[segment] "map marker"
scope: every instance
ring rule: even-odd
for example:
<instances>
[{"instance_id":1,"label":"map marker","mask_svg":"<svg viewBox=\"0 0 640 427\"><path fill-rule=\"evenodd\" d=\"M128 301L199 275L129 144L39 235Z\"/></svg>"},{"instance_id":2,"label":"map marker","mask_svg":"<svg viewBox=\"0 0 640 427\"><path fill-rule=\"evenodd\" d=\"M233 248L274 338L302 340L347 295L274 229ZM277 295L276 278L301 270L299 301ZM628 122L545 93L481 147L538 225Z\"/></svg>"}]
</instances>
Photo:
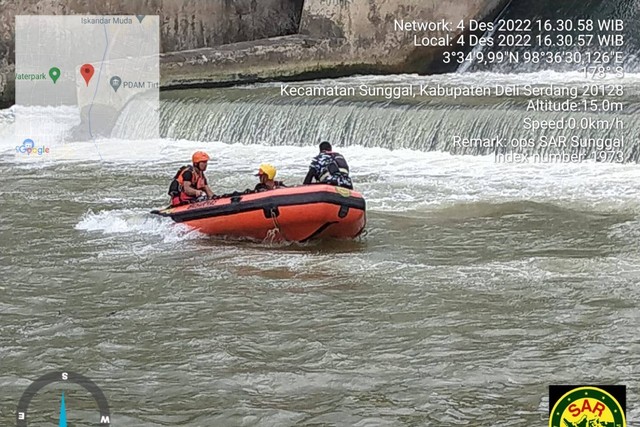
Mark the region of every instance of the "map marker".
<instances>
[{"instance_id":1,"label":"map marker","mask_svg":"<svg viewBox=\"0 0 640 427\"><path fill-rule=\"evenodd\" d=\"M121 84L121 79L119 76L115 76L110 79L110 84L114 90L116 93Z\"/></svg>"},{"instance_id":2,"label":"map marker","mask_svg":"<svg viewBox=\"0 0 640 427\"><path fill-rule=\"evenodd\" d=\"M87 86L88 86L89 82L91 79L94 73L94 67L90 64L84 64L83 66L82 64L80 71L85 81Z\"/></svg>"},{"instance_id":3,"label":"map marker","mask_svg":"<svg viewBox=\"0 0 640 427\"><path fill-rule=\"evenodd\" d=\"M144 18L147 15L136 15L136 16L140 23L141 23Z\"/></svg>"},{"instance_id":4,"label":"map marker","mask_svg":"<svg viewBox=\"0 0 640 427\"><path fill-rule=\"evenodd\" d=\"M55 84L58 78L60 77L61 73L60 69L56 67L52 67L49 71L49 75L51 78L54 84Z\"/></svg>"}]
</instances>

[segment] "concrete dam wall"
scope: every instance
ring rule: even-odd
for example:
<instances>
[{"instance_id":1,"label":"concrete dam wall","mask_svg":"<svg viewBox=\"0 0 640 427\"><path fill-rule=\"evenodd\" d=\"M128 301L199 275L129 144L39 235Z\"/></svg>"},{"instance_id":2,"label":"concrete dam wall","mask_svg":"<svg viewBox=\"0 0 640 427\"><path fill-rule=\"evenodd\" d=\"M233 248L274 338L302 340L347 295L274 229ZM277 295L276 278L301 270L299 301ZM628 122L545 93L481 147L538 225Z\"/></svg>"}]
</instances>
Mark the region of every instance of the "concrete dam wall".
<instances>
[{"instance_id":1,"label":"concrete dam wall","mask_svg":"<svg viewBox=\"0 0 640 427\"><path fill-rule=\"evenodd\" d=\"M464 0L444 3L438 0L218 0L213 2L204 0L114 0L107 3L84 0L17 0L0 0L0 105L13 104L15 15L98 14L147 14L160 16L161 52L161 88L206 87L269 80L279 80L342 76L358 73L435 73L444 71L439 56L446 47L434 46L414 46L411 32L396 30L395 20L442 21L457 22L462 19L492 20L507 0ZM448 30L434 31L432 36L445 36ZM453 30L452 37L459 35Z\"/></svg>"}]
</instances>

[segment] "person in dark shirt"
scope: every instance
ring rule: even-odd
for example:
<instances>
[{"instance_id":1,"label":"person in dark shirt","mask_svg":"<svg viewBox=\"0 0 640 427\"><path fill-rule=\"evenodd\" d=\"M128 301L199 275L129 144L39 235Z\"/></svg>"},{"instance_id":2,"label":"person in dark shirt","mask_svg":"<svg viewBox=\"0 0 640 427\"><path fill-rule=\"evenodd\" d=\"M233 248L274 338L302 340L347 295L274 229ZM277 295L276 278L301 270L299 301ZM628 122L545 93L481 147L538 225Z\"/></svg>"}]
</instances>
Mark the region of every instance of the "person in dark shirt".
<instances>
[{"instance_id":1,"label":"person in dark shirt","mask_svg":"<svg viewBox=\"0 0 640 427\"><path fill-rule=\"evenodd\" d=\"M212 198L214 194L210 188L206 177L204 173L207 168L208 162L210 158L207 153L199 151L192 154L192 165L184 166L180 168L170 186L169 193L171 197L171 205L176 206Z\"/></svg>"},{"instance_id":2,"label":"person in dark shirt","mask_svg":"<svg viewBox=\"0 0 640 427\"><path fill-rule=\"evenodd\" d=\"M255 186L254 191L263 191L270 190L283 187L286 187L282 181L275 181L274 179L277 173L277 169L273 165L264 163L259 166L259 171L255 176L259 177L260 182Z\"/></svg>"},{"instance_id":3,"label":"person in dark shirt","mask_svg":"<svg viewBox=\"0 0 640 427\"><path fill-rule=\"evenodd\" d=\"M308 172L303 183L305 185L311 184L314 179L317 183L321 183L353 189L352 179L349 176L349 168L347 163L343 156L339 153L333 152L330 142L324 141L319 146L320 153L313 158Z\"/></svg>"}]
</instances>

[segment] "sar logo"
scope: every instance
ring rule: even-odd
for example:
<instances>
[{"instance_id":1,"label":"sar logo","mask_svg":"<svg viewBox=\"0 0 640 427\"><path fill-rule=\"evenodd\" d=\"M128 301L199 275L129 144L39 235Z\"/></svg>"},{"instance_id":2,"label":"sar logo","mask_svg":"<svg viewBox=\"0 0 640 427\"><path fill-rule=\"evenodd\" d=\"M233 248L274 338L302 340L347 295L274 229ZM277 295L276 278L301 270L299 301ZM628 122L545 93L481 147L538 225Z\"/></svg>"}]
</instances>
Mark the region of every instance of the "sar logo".
<instances>
[{"instance_id":1,"label":"sar logo","mask_svg":"<svg viewBox=\"0 0 640 427\"><path fill-rule=\"evenodd\" d=\"M625 410L626 391L624 386L550 386L550 395L549 406L553 405L549 418L549 427L626 427ZM558 398L561 391L566 391Z\"/></svg>"}]
</instances>

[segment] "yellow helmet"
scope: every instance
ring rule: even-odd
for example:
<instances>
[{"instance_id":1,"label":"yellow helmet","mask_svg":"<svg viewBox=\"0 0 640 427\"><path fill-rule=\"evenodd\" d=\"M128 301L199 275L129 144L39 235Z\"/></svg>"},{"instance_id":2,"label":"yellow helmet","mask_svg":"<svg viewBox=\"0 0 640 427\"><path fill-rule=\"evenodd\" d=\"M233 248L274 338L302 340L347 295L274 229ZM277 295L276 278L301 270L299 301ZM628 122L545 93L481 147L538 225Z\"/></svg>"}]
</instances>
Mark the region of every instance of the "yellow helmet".
<instances>
[{"instance_id":1,"label":"yellow helmet","mask_svg":"<svg viewBox=\"0 0 640 427\"><path fill-rule=\"evenodd\" d=\"M277 170L273 165L265 163L261 164L260 164L258 173L255 176L266 175L269 180L273 180L276 176Z\"/></svg>"}]
</instances>

